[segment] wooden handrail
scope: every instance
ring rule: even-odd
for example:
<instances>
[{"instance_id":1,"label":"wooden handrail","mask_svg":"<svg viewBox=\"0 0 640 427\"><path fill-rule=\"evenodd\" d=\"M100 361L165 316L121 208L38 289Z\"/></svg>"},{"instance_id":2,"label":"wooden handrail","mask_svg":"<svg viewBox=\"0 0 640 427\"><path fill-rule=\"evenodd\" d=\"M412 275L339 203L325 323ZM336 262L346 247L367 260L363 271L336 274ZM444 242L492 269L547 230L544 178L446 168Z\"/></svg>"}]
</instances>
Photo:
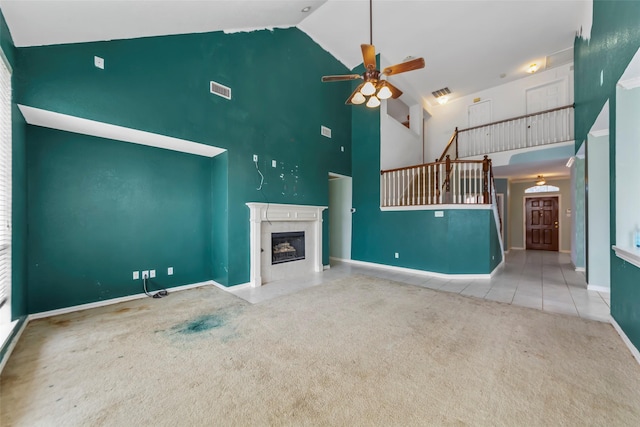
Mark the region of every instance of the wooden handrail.
<instances>
[{"instance_id":1,"label":"wooden handrail","mask_svg":"<svg viewBox=\"0 0 640 427\"><path fill-rule=\"evenodd\" d=\"M484 124L464 129L458 130L456 129L457 133L460 133L469 131L502 123L519 120L521 119L540 115L557 111L570 108L575 108L575 104L576 103L564 106L546 110L534 113L524 115L513 118L506 119L494 122Z\"/></svg>"},{"instance_id":2,"label":"wooden handrail","mask_svg":"<svg viewBox=\"0 0 640 427\"><path fill-rule=\"evenodd\" d=\"M433 162L404 167L385 170L381 170L381 175L388 173L404 170L419 168L419 167L433 165L441 163L446 163L443 161L437 161ZM482 163L484 160L450 160L451 163Z\"/></svg>"},{"instance_id":3,"label":"wooden handrail","mask_svg":"<svg viewBox=\"0 0 640 427\"><path fill-rule=\"evenodd\" d=\"M456 160L457 158L457 144L458 128L456 127L450 139L445 147L442 154L439 159L437 159L438 162L442 162L446 155L450 147L455 140L456 144Z\"/></svg>"}]
</instances>

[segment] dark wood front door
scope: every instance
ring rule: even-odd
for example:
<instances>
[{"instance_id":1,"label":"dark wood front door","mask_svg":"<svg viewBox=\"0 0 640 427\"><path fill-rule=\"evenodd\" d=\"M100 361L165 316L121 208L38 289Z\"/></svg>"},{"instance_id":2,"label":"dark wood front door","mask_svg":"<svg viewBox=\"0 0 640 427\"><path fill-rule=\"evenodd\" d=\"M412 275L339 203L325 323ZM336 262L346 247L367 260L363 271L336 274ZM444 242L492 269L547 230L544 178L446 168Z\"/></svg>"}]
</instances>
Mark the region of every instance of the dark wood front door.
<instances>
[{"instance_id":1,"label":"dark wood front door","mask_svg":"<svg viewBox=\"0 0 640 427\"><path fill-rule=\"evenodd\" d=\"M538 198L526 198L526 249L558 251L559 239L558 204L558 197L540 197Z\"/></svg>"}]
</instances>

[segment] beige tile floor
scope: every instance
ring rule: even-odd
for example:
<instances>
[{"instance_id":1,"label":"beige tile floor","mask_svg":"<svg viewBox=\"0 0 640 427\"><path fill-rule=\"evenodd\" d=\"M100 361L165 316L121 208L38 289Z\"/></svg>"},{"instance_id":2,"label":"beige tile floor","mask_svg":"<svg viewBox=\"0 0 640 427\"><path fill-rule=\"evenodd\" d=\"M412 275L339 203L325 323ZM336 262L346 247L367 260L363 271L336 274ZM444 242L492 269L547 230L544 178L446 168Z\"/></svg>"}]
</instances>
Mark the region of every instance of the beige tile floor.
<instances>
[{"instance_id":1,"label":"beige tile floor","mask_svg":"<svg viewBox=\"0 0 640 427\"><path fill-rule=\"evenodd\" d=\"M609 322L610 304L609 294L588 290L584 274L574 271L568 254L554 252L513 250L506 256L505 265L490 279L475 280L461 279L445 279L398 272L379 268L358 266L347 263L331 263L331 269L299 278L272 282L257 288L230 288L231 292L253 304L288 294L313 286L357 274L383 278L418 286L537 309L550 312L572 315L605 322Z\"/></svg>"}]
</instances>

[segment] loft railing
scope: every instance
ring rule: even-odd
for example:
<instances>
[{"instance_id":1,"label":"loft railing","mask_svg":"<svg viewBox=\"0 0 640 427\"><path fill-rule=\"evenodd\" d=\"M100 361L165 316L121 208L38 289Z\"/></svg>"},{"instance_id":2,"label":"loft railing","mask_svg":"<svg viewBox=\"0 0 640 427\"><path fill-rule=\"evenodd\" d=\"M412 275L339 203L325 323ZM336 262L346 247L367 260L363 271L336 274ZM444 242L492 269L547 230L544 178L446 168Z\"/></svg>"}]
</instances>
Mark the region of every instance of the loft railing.
<instances>
[{"instance_id":1,"label":"loft railing","mask_svg":"<svg viewBox=\"0 0 640 427\"><path fill-rule=\"evenodd\" d=\"M453 160L447 155L444 161L438 161L431 163L381 171L381 207L413 206L447 204L490 204L494 202L493 191L493 179L491 161L486 155L483 160Z\"/></svg>"},{"instance_id":2,"label":"loft railing","mask_svg":"<svg viewBox=\"0 0 640 427\"><path fill-rule=\"evenodd\" d=\"M459 130L457 126L438 161L443 161L447 154L456 159L504 151L540 146L574 140L574 104L534 113Z\"/></svg>"},{"instance_id":3,"label":"loft railing","mask_svg":"<svg viewBox=\"0 0 640 427\"><path fill-rule=\"evenodd\" d=\"M381 171L381 207L401 207L439 205L443 204L472 205L484 204L491 205L496 216L496 224L499 231L502 226L502 221L500 211L497 207L497 200L491 161L486 154L483 160L451 160L450 156L446 155L443 161L436 160L432 163Z\"/></svg>"}]
</instances>

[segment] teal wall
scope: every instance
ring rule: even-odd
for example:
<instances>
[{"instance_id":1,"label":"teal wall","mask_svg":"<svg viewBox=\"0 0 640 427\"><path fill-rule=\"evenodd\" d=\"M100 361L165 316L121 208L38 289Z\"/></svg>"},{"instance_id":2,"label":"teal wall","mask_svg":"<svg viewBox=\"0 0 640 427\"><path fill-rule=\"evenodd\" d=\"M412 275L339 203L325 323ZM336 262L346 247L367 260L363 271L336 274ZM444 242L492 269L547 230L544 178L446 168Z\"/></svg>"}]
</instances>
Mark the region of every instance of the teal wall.
<instances>
[{"instance_id":1,"label":"teal wall","mask_svg":"<svg viewBox=\"0 0 640 427\"><path fill-rule=\"evenodd\" d=\"M585 139L606 101L610 99L610 168L611 244L615 244L616 226L615 222L616 188L615 152L616 148L616 85L630 61L640 47L640 2L634 1L609 1L595 0L593 4L593 23L590 40L576 39L575 46L575 89L576 111L575 121L576 149ZM635 346L640 349L640 269L620 259L611 251L611 314ZM600 74L603 70L604 81L600 86ZM629 191L636 188L632 184Z\"/></svg>"},{"instance_id":2,"label":"teal wall","mask_svg":"<svg viewBox=\"0 0 640 427\"><path fill-rule=\"evenodd\" d=\"M26 195L26 159L25 130L26 124L15 103L15 88L17 79L16 70L15 49L11 35L5 21L4 17L0 12L0 46L5 56L13 69L12 84L14 88L14 102L12 102L12 183L13 187L12 196L12 275L11 308L12 319L16 319L27 315L27 283L26 262L27 258L26 245L27 228L26 223L27 202Z\"/></svg>"},{"instance_id":3,"label":"teal wall","mask_svg":"<svg viewBox=\"0 0 640 427\"><path fill-rule=\"evenodd\" d=\"M228 152L218 159L207 159L211 224L194 231L210 240L206 254L208 277L204 277L205 265L199 265L188 280L212 278L226 285L245 283L249 278L249 212L246 202L288 203L326 206L328 202L328 171L351 176L351 109L343 104L350 91L349 84L321 84L321 75L347 72L346 68L302 32L294 29L228 34L219 32L78 44L23 48L17 49L20 76L16 95L20 103L39 108L226 148ZM74 173L78 180L95 180L95 171L79 166L88 152L67 149L76 139L51 132L29 131L26 142L44 149L49 139L58 142L47 147L47 155L39 158L40 164L30 166L29 176L44 181L54 158L64 158L78 170ZM104 290L87 292L85 284L66 285L55 281L48 286L68 286L67 298L59 297L50 306L61 306L123 294L130 284L131 271L144 266L112 265L127 281ZM127 169L129 161L114 154L123 150L118 143L111 142L102 147L114 170ZM94 284L100 281L96 273L67 259L62 261L64 268ZM139 154L138 169L126 177L131 180L146 179L142 171L159 170L149 157ZM214 80L232 88L233 99L229 101L208 93L209 80ZM163 170L171 169L171 162L181 162L183 154L167 152ZM144 241L144 247L170 244L158 234ZM101 212L97 210L85 221L109 226ZM148 264L162 265L179 261L152 256L149 251ZM43 309L34 290L30 289L31 312ZM29 212L44 209L44 195L31 201ZM258 165L265 178L259 191L260 177L252 160L253 153L259 156ZM93 67L93 55L105 58L105 70ZM320 125L332 128L332 140L320 135ZM75 198L67 188L58 188L60 198ZM37 256L56 258L51 246ZM328 241L324 241L323 261L328 264ZM101 206L108 206L112 201L103 196ZM192 221L186 213L178 222ZM328 218L324 218L325 234L328 235ZM171 217L157 219L167 224ZM271 166L271 160L277 160L277 168ZM184 282L174 277L176 285ZM34 147L34 160L39 154ZM140 212L135 220L145 216Z\"/></svg>"},{"instance_id":4,"label":"teal wall","mask_svg":"<svg viewBox=\"0 0 640 427\"><path fill-rule=\"evenodd\" d=\"M211 276L211 159L188 154L180 154L160 149L30 126L27 130L28 150L28 205L33 208L28 209L28 307L31 312L39 312L142 292L142 280L132 280L132 271L156 269L158 277L150 282L162 286L181 285L209 280ZM166 269L174 266L174 276L168 276Z\"/></svg>"},{"instance_id":5,"label":"teal wall","mask_svg":"<svg viewBox=\"0 0 640 427\"><path fill-rule=\"evenodd\" d=\"M380 110L361 107L353 107L352 141L353 153L353 205L356 209L353 219L352 259L362 261L435 272L453 274L485 274L490 272L494 263L499 263L502 258L491 260L492 249L498 240L492 210L446 210L442 218L436 218L433 211L406 211L380 212ZM395 260L394 253L399 252L399 258Z\"/></svg>"}]
</instances>

